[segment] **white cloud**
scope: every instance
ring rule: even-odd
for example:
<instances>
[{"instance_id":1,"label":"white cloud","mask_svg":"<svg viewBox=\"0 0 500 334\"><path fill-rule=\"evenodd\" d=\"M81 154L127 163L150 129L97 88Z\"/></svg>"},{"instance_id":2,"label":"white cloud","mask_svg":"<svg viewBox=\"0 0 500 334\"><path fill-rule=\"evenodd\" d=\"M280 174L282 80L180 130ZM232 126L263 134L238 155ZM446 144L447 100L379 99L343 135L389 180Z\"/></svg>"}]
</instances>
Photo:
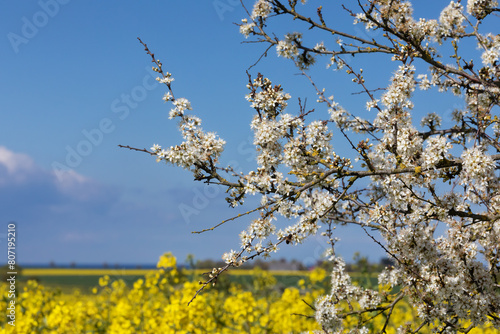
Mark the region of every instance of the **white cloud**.
<instances>
[{"instance_id":1,"label":"white cloud","mask_svg":"<svg viewBox=\"0 0 500 334\"><path fill-rule=\"evenodd\" d=\"M0 165L4 166L6 173L0 173L0 186L9 182L19 182L21 183L27 179L33 172L35 168L35 165L32 159L27 155L19 153L15 153L0 145Z\"/></svg>"},{"instance_id":2,"label":"white cloud","mask_svg":"<svg viewBox=\"0 0 500 334\"><path fill-rule=\"evenodd\" d=\"M5 198L4 205L8 205L18 208L22 206L26 207L33 206L43 206L48 209L55 211L65 211L85 203L92 205L92 203L101 206L110 196L110 188L90 178L71 170L58 177L53 170L47 170L36 164L34 160L28 155L21 153L14 152L5 147L0 146L0 198Z\"/></svg>"},{"instance_id":3,"label":"white cloud","mask_svg":"<svg viewBox=\"0 0 500 334\"><path fill-rule=\"evenodd\" d=\"M0 145L0 189L4 188L16 188L34 186L52 188L51 192L55 191L61 195L68 196L71 198L79 200L87 200L96 195L100 187L96 182L72 170L70 170L58 177L53 170L48 171L37 165L31 157L25 154L14 152Z\"/></svg>"}]
</instances>

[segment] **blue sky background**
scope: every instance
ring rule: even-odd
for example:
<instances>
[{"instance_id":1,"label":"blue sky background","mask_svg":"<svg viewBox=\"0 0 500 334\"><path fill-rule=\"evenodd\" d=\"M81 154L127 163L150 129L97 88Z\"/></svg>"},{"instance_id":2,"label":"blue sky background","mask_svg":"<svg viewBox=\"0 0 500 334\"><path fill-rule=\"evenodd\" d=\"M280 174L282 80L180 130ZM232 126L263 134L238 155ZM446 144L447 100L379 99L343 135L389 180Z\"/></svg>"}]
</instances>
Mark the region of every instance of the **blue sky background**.
<instances>
[{"instance_id":1,"label":"blue sky background","mask_svg":"<svg viewBox=\"0 0 500 334\"><path fill-rule=\"evenodd\" d=\"M118 143L148 149L154 142L168 147L181 141L175 122L168 120L169 105L161 101L165 89L154 81L150 60L136 38L141 37L175 78L173 86L176 97L186 97L192 102L193 112L202 118L205 130L215 131L228 142L223 160L247 171L255 165L249 122L253 114L245 98L247 78L245 70L256 61L267 46L258 44L241 44L245 40L234 24L246 15L236 1L75 1L3 1L0 20L1 46L0 85L2 92L0 103L0 205L0 243L5 246L7 223L17 221L17 253L19 263L154 263L163 252L172 251L181 261L191 252L197 259L220 258L223 252L240 247L236 235L248 225L245 219L229 223L214 232L194 236L191 231L207 228L241 211L228 209L223 192L193 181L190 173L177 168L157 163L147 155L118 148ZM315 93L304 77L299 76L290 62L277 58L274 48L264 60L251 70L252 76L261 71L293 96L288 112L297 113L297 97L308 98L308 107L317 107L316 117L327 118L327 110L321 106L314 106ZM359 90L344 73L325 70L326 57L311 72L321 87L325 86L346 108L364 111L365 98L351 94ZM348 259L358 250L375 262L384 254L359 228L338 228L338 252ZM310 264L320 257L325 245L319 238L313 238L307 244L297 247L285 247L275 257L295 258ZM453 107L460 106L460 101L449 98L435 99L432 94L416 108L416 113L439 111L449 116ZM364 73L374 80L373 88L385 86L394 66L387 57L376 56L379 65ZM352 33L365 34L352 26L352 19L343 14L334 22ZM278 34L299 29L304 25L292 27L278 20ZM334 144L339 154L348 154L340 137ZM323 35L325 43L333 45L336 41ZM71 168L63 172L56 172L63 164ZM191 210L191 215L182 214L181 210Z\"/></svg>"}]
</instances>

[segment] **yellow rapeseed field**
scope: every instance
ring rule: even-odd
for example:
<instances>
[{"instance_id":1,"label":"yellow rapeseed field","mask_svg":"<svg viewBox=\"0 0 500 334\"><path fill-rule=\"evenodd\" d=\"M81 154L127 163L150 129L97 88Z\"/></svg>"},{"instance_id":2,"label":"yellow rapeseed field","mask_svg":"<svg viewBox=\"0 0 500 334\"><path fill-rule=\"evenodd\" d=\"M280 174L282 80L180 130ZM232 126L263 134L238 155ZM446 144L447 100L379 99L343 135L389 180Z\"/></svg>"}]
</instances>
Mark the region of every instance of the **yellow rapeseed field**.
<instances>
[{"instance_id":1,"label":"yellow rapeseed field","mask_svg":"<svg viewBox=\"0 0 500 334\"><path fill-rule=\"evenodd\" d=\"M253 272L253 289L245 290L233 283L228 289L211 289L197 296L189 306L188 304L200 286L198 282L189 282L176 268L176 259L169 252L161 257L157 270L147 272L144 279L139 279L129 288L122 279L113 280L107 275L100 278L98 287L94 288L91 295L81 294L77 291L71 294L66 294L48 289L34 281L29 281L16 298L16 316L15 327L8 324L6 317L2 317L0 333L52 333L56 334L99 333L133 334L138 333L306 333L320 329L314 320L314 300L327 292L328 274L322 269L318 268L300 280L298 286L282 290L276 289L276 278L268 272L257 270ZM395 333L398 326L417 323L416 315L407 302L401 301L393 312L387 333ZM386 315L380 314L374 318L370 330L376 332L382 328ZM8 286L4 283L0 288L3 297L0 301L0 308L6 311L8 299ZM368 320L353 316L345 319L347 325L353 327L360 321ZM494 333L493 329L471 331L471 333Z\"/></svg>"}]
</instances>

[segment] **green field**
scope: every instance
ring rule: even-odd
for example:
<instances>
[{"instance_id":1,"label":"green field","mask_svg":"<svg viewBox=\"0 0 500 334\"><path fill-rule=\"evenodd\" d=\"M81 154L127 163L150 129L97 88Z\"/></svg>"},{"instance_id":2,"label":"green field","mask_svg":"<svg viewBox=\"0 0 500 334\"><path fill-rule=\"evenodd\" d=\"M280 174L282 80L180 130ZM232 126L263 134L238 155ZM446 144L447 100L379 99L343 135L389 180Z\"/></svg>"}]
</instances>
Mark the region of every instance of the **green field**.
<instances>
[{"instance_id":1,"label":"green field","mask_svg":"<svg viewBox=\"0 0 500 334\"><path fill-rule=\"evenodd\" d=\"M130 286L137 280L144 277L148 272L154 271L154 269L149 270L145 269L88 269L66 268L28 268L23 270L22 274L19 278L20 285L33 278L43 285L49 288L57 288L64 292L70 292L77 289L84 293L90 293L91 289L98 285L99 278L105 275L109 276L111 280L115 280L122 279L126 284ZM222 276L218 283L221 287L227 285L236 283L244 286L253 284L254 276L254 270L239 269L235 269ZM309 271L270 271L269 273L275 277L277 281L277 285L282 288L298 285L299 280L307 278ZM361 285L372 284L377 285L377 278L376 274L368 276L357 273L352 273L353 280L359 280ZM182 273L187 276L189 280L204 280L203 273L211 271L208 269L198 269L196 270L183 270Z\"/></svg>"}]
</instances>

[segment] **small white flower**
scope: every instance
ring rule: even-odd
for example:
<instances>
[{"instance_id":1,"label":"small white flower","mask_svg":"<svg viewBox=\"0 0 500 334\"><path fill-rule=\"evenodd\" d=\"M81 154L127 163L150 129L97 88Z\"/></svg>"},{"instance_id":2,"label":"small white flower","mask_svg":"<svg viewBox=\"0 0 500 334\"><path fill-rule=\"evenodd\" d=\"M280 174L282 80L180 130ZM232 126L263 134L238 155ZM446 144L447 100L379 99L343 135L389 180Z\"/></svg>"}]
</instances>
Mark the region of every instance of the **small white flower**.
<instances>
[{"instance_id":1,"label":"small white flower","mask_svg":"<svg viewBox=\"0 0 500 334\"><path fill-rule=\"evenodd\" d=\"M165 93L162 99L166 102L171 100L172 98L172 96L170 92L166 92L168 93Z\"/></svg>"},{"instance_id":2,"label":"small white flower","mask_svg":"<svg viewBox=\"0 0 500 334\"><path fill-rule=\"evenodd\" d=\"M369 112L373 107L374 109L377 105L377 102L380 100L371 100L366 103L366 108Z\"/></svg>"},{"instance_id":3,"label":"small white flower","mask_svg":"<svg viewBox=\"0 0 500 334\"><path fill-rule=\"evenodd\" d=\"M499 59L500 47L496 48L492 48L483 52L481 56L483 64L487 66L490 66L494 64Z\"/></svg>"},{"instance_id":4,"label":"small white flower","mask_svg":"<svg viewBox=\"0 0 500 334\"><path fill-rule=\"evenodd\" d=\"M160 150L161 150L161 146L157 144L154 144L150 149L154 152L156 153L157 152Z\"/></svg>"},{"instance_id":5,"label":"small white flower","mask_svg":"<svg viewBox=\"0 0 500 334\"><path fill-rule=\"evenodd\" d=\"M163 83L168 85L175 80L174 79L171 75L172 74L167 72L163 78L157 77L156 79L159 83Z\"/></svg>"},{"instance_id":6,"label":"small white flower","mask_svg":"<svg viewBox=\"0 0 500 334\"><path fill-rule=\"evenodd\" d=\"M421 81L419 81L419 86L421 90L427 90L431 87L431 83L427 76L427 74L421 74L417 76L417 79Z\"/></svg>"}]
</instances>

